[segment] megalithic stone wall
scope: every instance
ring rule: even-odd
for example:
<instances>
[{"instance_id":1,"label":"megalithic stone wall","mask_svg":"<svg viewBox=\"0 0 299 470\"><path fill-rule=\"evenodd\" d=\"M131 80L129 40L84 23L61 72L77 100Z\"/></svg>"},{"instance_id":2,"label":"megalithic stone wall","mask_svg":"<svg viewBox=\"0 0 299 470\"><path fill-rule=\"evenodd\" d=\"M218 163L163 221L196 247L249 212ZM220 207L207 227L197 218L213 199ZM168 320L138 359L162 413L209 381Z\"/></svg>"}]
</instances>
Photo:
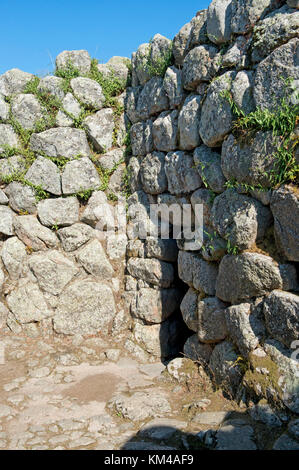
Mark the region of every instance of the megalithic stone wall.
<instances>
[{"instance_id":1,"label":"megalithic stone wall","mask_svg":"<svg viewBox=\"0 0 299 470\"><path fill-rule=\"evenodd\" d=\"M299 413L299 376L297 356L299 329L298 263L299 259L298 145L299 21L298 1L264 0L260 2L245 0L214 0L208 9L200 12L182 28L172 41L158 34L132 54L132 60L115 56L106 64L99 64L85 51L64 51L57 57L55 74L41 79L17 69L10 70L0 77L0 326L21 334L37 335L44 331L67 335L111 335L136 357L145 362L170 358L181 353L205 365L217 382L238 399L264 397ZM151 236L150 207L154 204L177 205L182 208L199 204L203 206L204 239L202 248L194 252L188 239L168 240ZM118 196L126 196L126 223L121 225L115 215Z\"/></svg>"}]
</instances>

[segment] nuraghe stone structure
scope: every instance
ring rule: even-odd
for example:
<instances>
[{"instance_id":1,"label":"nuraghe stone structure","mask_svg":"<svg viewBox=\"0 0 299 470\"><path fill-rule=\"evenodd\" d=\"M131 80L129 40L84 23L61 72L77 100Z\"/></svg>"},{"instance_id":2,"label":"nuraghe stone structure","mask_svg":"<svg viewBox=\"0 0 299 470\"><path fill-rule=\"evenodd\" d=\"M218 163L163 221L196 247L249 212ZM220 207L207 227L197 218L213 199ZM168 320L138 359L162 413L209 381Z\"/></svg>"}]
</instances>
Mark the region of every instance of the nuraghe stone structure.
<instances>
[{"instance_id":1,"label":"nuraghe stone structure","mask_svg":"<svg viewBox=\"0 0 299 470\"><path fill-rule=\"evenodd\" d=\"M213 0L208 10L201 11L171 40L157 34L150 43L141 45L131 59L114 57L106 64L97 64L86 51L64 51L57 57L55 74L40 79L14 68L0 77L0 328L19 334L38 335L40 331L54 331L55 335L115 337L123 342L124 348L141 361L169 360L181 354L204 365L218 384L239 401L265 399L289 412L299 413L299 376L296 352L299 338L299 305L298 287L299 236L298 143L299 23L298 0L265 0L257 2L245 0ZM203 205L204 237L202 248L194 252L188 239L166 240L150 236L151 222L149 216L151 204ZM116 201L119 196L126 196L125 225L116 221Z\"/></svg>"}]
</instances>

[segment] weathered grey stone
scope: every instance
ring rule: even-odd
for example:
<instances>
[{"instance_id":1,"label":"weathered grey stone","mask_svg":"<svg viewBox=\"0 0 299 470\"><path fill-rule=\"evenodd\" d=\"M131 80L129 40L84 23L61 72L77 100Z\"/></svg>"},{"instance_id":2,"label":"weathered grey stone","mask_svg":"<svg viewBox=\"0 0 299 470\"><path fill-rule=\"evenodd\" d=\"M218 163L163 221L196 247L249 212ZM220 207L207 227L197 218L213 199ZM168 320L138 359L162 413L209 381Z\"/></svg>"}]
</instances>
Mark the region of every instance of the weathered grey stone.
<instances>
[{"instance_id":1,"label":"weathered grey stone","mask_svg":"<svg viewBox=\"0 0 299 470\"><path fill-rule=\"evenodd\" d=\"M185 57L189 51L189 43L191 34L192 26L193 26L191 22L189 22L182 27L179 32L174 38L173 43L173 54L175 59L175 63L180 67L183 63Z\"/></svg>"},{"instance_id":2,"label":"weathered grey stone","mask_svg":"<svg viewBox=\"0 0 299 470\"><path fill-rule=\"evenodd\" d=\"M5 305L4 304L0 302L0 330L4 327L5 327L7 319L9 312Z\"/></svg>"},{"instance_id":3,"label":"weathered grey stone","mask_svg":"<svg viewBox=\"0 0 299 470\"><path fill-rule=\"evenodd\" d=\"M0 118L2 122L5 122L9 117L9 109L10 111L9 105L4 99L0 93Z\"/></svg>"},{"instance_id":4,"label":"weathered grey stone","mask_svg":"<svg viewBox=\"0 0 299 470\"><path fill-rule=\"evenodd\" d=\"M237 105L245 114L248 114L255 110L255 105L253 97L253 93L254 77L253 72L249 71L240 71L237 75L233 82L231 91L232 95L234 101Z\"/></svg>"},{"instance_id":5,"label":"weathered grey stone","mask_svg":"<svg viewBox=\"0 0 299 470\"><path fill-rule=\"evenodd\" d=\"M48 227L59 226L63 227L71 225L79 221L79 203L77 197L69 197L67 198L63 198L49 199L43 200L39 202L37 207L39 220L44 225Z\"/></svg>"},{"instance_id":6,"label":"weathered grey stone","mask_svg":"<svg viewBox=\"0 0 299 470\"><path fill-rule=\"evenodd\" d=\"M167 364L167 370L170 376L175 379L179 383L183 383L185 384L194 380L198 375L198 368L191 360L187 358L183 358L179 357L172 360Z\"/></svg>"},{"instance_id":7,"label":"weathered grey stone","mask_svg":"<svg viewBox=\"0 0 299 470\"><path fill-rule=\"evenodd\" d=\"M153 77L146 83L138 98L137 106L136 110L139 116L142 120L146 120L151 116L159 113L169 108L169 101L165 90L163 84L163 79L160 77Z\"/></svg>"},{"instance_id":8,"label":"weathered grey stone","mask_svg":"<svg viewBox=\"0 0 299 470\"><path fill-rule=\"evenodd\" d=\"M168 153L165 159L165 170L168 182L168 189L170 193L176 195L185 193L189 193L195 190L200 187L202 183L196 168L194 168L194 164L192 156L182 151Z\"/></svg>"},{"instance_id":9,"label":"weathered grey stone","mask_svg":"<svg viewBox=\"0 0 299 470\"><path fill-rule=\"evenodd\" d=\"M153 126L153 140L154 146L156 150L168 152L169 151L176 149L177 145L178 131L178 122L177 120L178 116L178 112L175 110L171 112L164 112L154 121Z\"/></svg>"},{"instance_id":10,"label":"weathered grey stone","mask_svg":"<svg viewBox=\"0 0 299 470\"><path fill-rule=\"evenodd\" d=\"M132 83L133 87L140 85L144 85L151 77L150 71L147 66L150 54L150 44L144 43L139 46L137 51L132 54Z\"/></svg>"},{"instance_id":11,"label":"weathered grey stone","mask_svg":"<svg viewBox=\"0 0 299 470\"><path fill-rule=\"evenodd\" d=\"M198 329L198 310L197 306L198 302L198 293L193 288L189 288L189 289L182 302L180 307L184 322L185 322L189 329L197 333Z\"/></svg>"},{"instance_id":12,"label":"weathered grey stone","mask_svg":"<svg viewBox=\"0 0 299 470\"><path fill-rule=\"evenodd\" d=\"M211 213L213 205L213 198L211 194L211 191L207 189L199 189L193 193L191 197L191 202L194 212L195 210L196 205L202 205L203 209L203 227L206 231L209 229L214 230Z\"/></svg>"},{"instance_id":13,"label":"weathered grey stone","mask_svg":"<svg viewBox=\"0 0 299 470\"><path fill-rule=\"evenodd\" d=\"M214 411L216 412L210 411L212 412L201 412L195 415L192 421L193 422L197 424L200 424L212 426L218 426L222 424L229 415L230 414L225 411Z\"/></svg>"},{"instance_id":14,"label":"weathered grey stone","mask_svg":"<svg viewBox=\"0 0 299 470\"><path fill-rule=\"evenodd\" d=\"M2 205L1 207L0 205L0 234L2 234L7 236L11 236L15 233L14 232L13 226L15 217L13 211L8 207Z\"/></svg>"},{"instance_id":15,"label":"weathered grey stone","mask_svg":"<svg viewBox=\"0 0 299 470\"><path fill-rule=\"evenodd\" d=\"M80 159L71 161L67 163L62 174L62 190L63 194L68 195L89 190L97 189L101 184L99 175L94 165L89 158L82 158Z\"/></svg>"},{"instance_id":16,"label":"weathered grey stone","mask_svg":"<svg viewBox=\"0 0 299 470\"><path fill-rule=\"evenodd\" d=\"M298 221L299 205L297 188L290 186L284 186L274 191L273 190L271 201L271 210L273 214L275 223L274 225L276 244L286 259L290 261L299 261L299 253L298 240L299 234Z\"/></svg>"},{"instance_id":17,"label":"weathered grey stone","mask_svg":"<svg viewBox=\"0 0 299 470\"><path fill-rule=\"evenodd\" d=\"M140 391L135 393L131 396L127 396L123 394L117 395L110 402L110 407L114 408L116 412L120 413L122 417L133 422L144 420L148 418L156 418L165 416L171 412L171 407L165 395L161 392L148 392Z\"/></svg>"},{"instance_id":18,"label":"weathered grey stone","mask_svg":"<svg viewBox=\"0 0 299 470\"><path fill-rule=\"evenodd\" d=\"M160 239L153 237L147 237L145 244L145 256L148 258L156 258L162 260L162 261L175 262L177 261L178 251L177 245L175 240L168 240Z\"/></svg>"},{"instance_id":19,"label":"weathered grey stone","mask_svg":"<svg viewBox=\"0 0 299 470\"><path fill-rule=\"evenodd\" d=\"M232 255L228 255L224 257L220 264L219 273L217 280L216 293L217 297L225 301L233 303L237 303L250 298L262 296L273 290L282 288L282 281L278 267L270 257L256 253L245 252L237 256Z\"/></svg>"},{"instance_id":20,"label":"weathered grey stone","mask_svg":"<svg viewBox=\"0 0 299 470\"><path fill-rule=\"evenodd\" d=\"M298 389L299 385L298 370L298 361L296 357L296 352L285 347L280 342L273 340L267 340L264 345L264 348L266 352L271 358L274 363L278 366L279 377L278 386L278 391L280 391L280 398L287 407L292 411L297 414L299 413L299 406Z\"/></svg>"},{"instance_id":21,"label":"weathered grey stone","mask_svg":"<svg viewBox=\"0 0 299 470\"><path fill-rule=\"evenodd\" d=\"M295 8L299 9L299 4L298 0L287 0L287 5L291 8Z\"/></svg>"},{"instance_id":22,"label":"weathered grey stone","mask_svg":"<svg viewBox=\"0 0 299 470\"><path fill-rule=\"evenodd\" d=\"M171 317L160 324L144 325L140 323L136 323L135 325L133 334L138 344L149 354L162 359L175 356L180 350L180 339L182 328L182 323Z\"/></svg>"},{"instance_id":23,"label":"weathered grey stone","mask_svg":"<svg viewBox=\"0 0 299 470\"><path fill-rule=\"evenodd\" d=\"M65 127L72 126L73 122L74 122L74 118L79 118L81 111L81 107L79 103L75 97L71 93L67 93L67 95L63 98L62 103L62 109L59 110L56 117L56 123L58 127Z\"/></svg>"},{"instance_id":24,"label":"weathered grey stone","mask_svg":"<svg viewBox=\"0 0 299 470\"><path fill-rule=\"evenodd\" d=\"M88 136L93 145L97 151L104 152L109 151L113 144L113 134L115 125L114 120L114 115L112 109L108 108L99 111L94 115L88 116L84 121L84 125L86 128Z\"/></svg>"},{"instance_id":25,"label":"weathered grey stone","mask_svg":"<svg viewBox=\"0 0 299 470\"><path fill-rule=\"evenodd\" d=\"M79 156L84 157L90 157L90 151L85 133L83 130L70 128L53 128L38 134L32 134L30 141L31 150L37 152L42 152L51 157L55 157L59 158L63 157L72 159Z\"/></svg>"},{"instance_id":26,"label":"weathered grey stone","mask_svg":"<svg viewBox=\"0 0 299 470\"><path fill-rule=\"evenodd\" d=\"M251 30L256 22L261 18L262 18L269 12L277 7L277 0L261 0L257 1L239 0L232 0L232 17L231 24L232 32L236 34L244 34Z\"/></svg>"},{"instance_id":27,"label":"weathered grey stone","mask_svg":"<svg viewBox=\"0 0 299 470\"><path fill-rule=\"evenodd\" d=\"M172 265L168 263L154 259L143 259L131 258L128 262L127 267L128 271L132 276L136 278L141 279L151 284L166 288L170 286L174 279L174 270Z\"/></svg>"},{"instance_id":28,"label":"weathered grey stone","mask_svg":"<svg viewBox=\"0 0 299 470\"><path fill-rule=\"evenodd\" d=\"M204 244L201 251L201 254L204 260L209 261L217 261L221 260L226 253L227 251L227 242L221 238L216 236L215 237L215 232L211 232L209 237L207 237L208 239L204 241Z\"/></svg>"},{"instance_id":29,"label":"weathered grey stone","mask_svg":"<svg viewBox=\"0 0 299 470\"><path fill-rule=\"evenodd\" d=\"M15 316L19 323L24 324L42 320L53 316L53 311L47 304L43 295L36 283L28 282L27 282L13 290L7 297L7 303L10 310Z\"/></svg>"},{"instance_id":30,"label":"weathered grey stone","mask_svg":"<svg viewBox=\"0 0 299 470\"><path fill-rule=\"evenodd\" d=\"M153 125L152 121L147 121L145 122L137 123L132 126L130 131L132 148L132 154L137 156L138 155L145 155L151 152L153 148L152 127Z\"/></svg>"},{"instance_id":31,"label":"weathered grey stone","mask_svg":"<svg viewBox=\"0 0 299 470\"><path fill-rule=\"evenodd\" d=\"M166 61L171 51L171 41L157 33L151 41L151 43L141 44L138 49L137 52L132 54L132 66L133 70L132 77L132 83L134 87L139 84L143 85L152 78L152 71L160 67L161 67L161 62Z\"/></svg>"},{"instance_id":32,"label":"weathered grey stone","mask_svg":"<svg viewBox=\"0 0 299 470\"><path fill-rule=\"evenodd\" d=\"M265 234L266 230L270 225L272 221L271 213L268 208L264 206L259 202L247 196L240 194L234 189L229 189L215 198L212 210L212 221L220 236L229 242L231 246L235 246L242 250L252 247L257 239L262 239Z\"/></svg>"},{"instance_id":33,"label":"weathered grey stone","mask_svg":"<svg viewBox=\"0 0 299 470\"><path fill-rule=\"evenodd\" d=\"M63 248L65 252L70 252L74 251L79 248L90 240L93 236L94 232L92 228L84 224L80 223L76 223L70 227L66 227L58 230L57 233Z\"/></svg>"},{"instance_id":34,"label":"weathered grey stone","mask_svg":"<svg viewBox=\"0 0 299 470\"><path fill-rule=\"evenodd\" d=\"M23 128L29 130L33 130L38 122L40 122L44 117L44 113L42 112L42 108L39 102L35 96L31 94L20 94L13 98L11 105L11 110L13 118L18 121Z\"/></svg>"},{"instance_id":35,"label":"weathered grey stone","mask_svg":"<svg viewBox=\"0 0 299 470\"><path fill-rule=\"evenodd\" d=\"M232 11L232 4L231 0L213 0L209 6L208 10L207 19L207 33L209 38L212 42L216 44L220 44L225 43L230 41L232 33L231 27Z\"/></svg>"},{"instance_id":36,"label":"weathered grey stone","mask_svg":"<svg viewBox=\"0 0 299 470\"><path fill-rule=\"evenodd\" d=\"M107 188L108 191L115 196L119 197L123 197L123 191L125 188L124 178L126 175L126 167L125 163L122 163L122 164L118 166L110 177L109 182Z\"/></svg>"},{"instance_id":37,"label":"weathered grey stone","mask_svg":"<svg viewBox=\"0 0 299 470\"><path fill-rule=\"evenodd\" d=\"M184 99L186 94L183 88L182 71L174 66L168 68L166 72L164 77L163 86L167 95L169 100L169 104L171 109L176 108L182 103Z\"/></svg>"},{"instance_id":38,"label":"weathered grey stone","mask_svg":"<svg viewBox=\"0 0 299 470\"><path fill-rule=\"evenodd\" d=\"M8 204L8 200L9 201L7 196L6 195L3 190L0 189L0 205L4 205Z\"/></svg>"},{"instance_id":39,"label":"weathered grey stone","mask_svg":"<svg viewBox=\"0 0 299 470\"><path fill-rule=\"evenodd\" d=\"M158 235L159 231L159 222L157 223L151 216L151 204L155 202L152 196L141 191L136 191L128 200L128 209L127 213L129 218L129 222L127 225L127 233L130 240L135 240L139 238L141 240L145 239L149 236Z\"/></svg>"},{"instance_id":40,"label":"weathered grey stone","mask_svg":"<svg viewBox=\"0 0 299 470\"><path fill-rule=\"evenodd\" d=\"M296 268L295 265L289 264L281 264L280 263L279 268L283 283L283 290L286 291L299 291L299 287Z\"/></svg>"},{"instance_id":41,"label":"weathered grey stone","mask_svg":"<svg viewBox=\"0 0 299 470\"><path fill-rule=\"evenodd\" d=\"M209 366L212 372L217 384L222 386L225 390L229 392L234 396L236 392L242 378L242 374L237 362L238 357L236 352L232 343L228 341L225 341L215 346L210 359Z\"/></svg>"},{"instance_id":42,"label":"weathered grey stone","mask_svg":"<svg viewBox=\"0 0 299 470\"><path fill-rule=\"evenodd\" d=\"M255 62L259 62L269 55L274 49L283 44L288 42L291 38L298 37L299 23L299 12L295 12L291 10L285 5L282 8L271 13L258 24L254 29L254 36L252 48L252 60Z\"/></svg>"},{"instance_id":43,"label":"weathered grey stone","mask_svg":"<svg viewBox=\"0 0 299 470\"><path fill-rule=\"evenodd\" d=\"M226 313L226 323L231 340L238 346L238 348L244 357L248 357L249 352L256 349L264 333L264 327L259 315L258 309L252 309L252 304L244 303L227 308Z\"/></svg>"},{"instance_id":44,"label":"weathered grey stone","mask_svg":"<svg viewBox=\"0 0 299 470\"><path fill-rule=\"evenodd\" d=\"M215 295L215 290L216 282L218 271L218 267L216 263L209 263L202 259L196 254L183 251L180 251L178 258L178 272L180 279L198 291L204 292L206 294L211 296Z\"/></svg>"},{"instance_id":45,"label":"weathered grey stone","mask_svg":"<svg viewBox=\"0 0 299 470\"><path fill-rule=\"evenodd\" d=\"M95 191L90 198L86 207L80 219L83 222L92 226L97 226L98 229L103 230L113 230L115 226L115 223L111 206L109 206L105 193L101 191Z\"/></svg>"},{"instance_id":46,"label":"weathered grey stone","mask_svg":"<svg viewBox=\"0 0 299 470\"><path fill-rule=\"evenodd\" d=\"M293 87L299 79L299 55L298 51L299 45L299 39L291 39L288 43L276 49L257 66L255 77L254 90L254 98L256 106L264 109L275 110L284 97L286 103L291 102ZM286 80L290 84L286 86Z\"/></svg>"},{"instance_id":47,"label":"weathered grey stone","mask_svg":"<svg viewBox=\"0 0 299 470\"><path fill-rule=\"evenodd\" d=\"M299 450L299 443L293 439L285 433L280 436L275 442L272 450L289 451L294 451Z\"/></svg>"},{"instance_id":48,"label":"weathered grey stone","mask_svg":"<svg viewBox=\"0 0 299 470\"><path fill-rule=\"evenodd\" d=\"M5 241L2 248L1 255L2 260L5 267L11 279L16 280L23 276L26 271L26 250L24 244L16 237L12 237Z\"/></svg>"},{"instance_id":49,"label":"weathered grey stone","mask_svg":"<svg viewBox=\"0 0 299 470\"><path fill-rule=\"evenodd\" d=\"M126 114L131 122L132 124L137 123L140 119L140 118L136 110L138 100L142 87L138 86L136 87L130 87L126 89L125 93L124 102L124 106Z\"/></svg>"},{"instance_id":50,"label":"weathered grey stone","mask_svg":"<svg viewBox=\"0 0 299 470\"><path fill-rule=\"evenodd\" d=\"M221 62L222 67L235 67L239 69L249 65L250 62L248 53L251 42L250 38L242 36L238 36L222 57Z\"/></svg>"},{"instance_id":51,"label":"weathered grey stone","mask_svg":"<svg viewBox=\"0 0 299 470\"><path fill-rule=\"evenodd\" d=\"M105 279L109 280L113 277L114 271L110 263L107 258L104 250L101 243L97 240L93 240L81 249L76 255L77 260L84 268L87 272L100 279Z\"/></svg>"},{"instance_id":52,"label":"weathered grey stone","mask_svg":"<svg viewBox=\"0 0 299 470\"><path fill-rule=\"evenodd\" d=\"M227 305L225 304L215 297L208 297L202 300L201 301L199 297L197 309L198 311L198 339L203 343L216 343L221 341L226 338L228 334L228 330L226 325L225 316L225 309Z\"/></svg>"},{"instance_id":53,"label":"weathered grey stone","mask_svg":"<svg viewBox=\"0 0 299 470\"><path fill-rule=\"evenodd\" d=\"M240 183L245 183L251 185L261 185L266 188L271 187L271 178L275 165L276 159L275 155L278 145L278 141L273 135L271 131L266 132L258 131L250 145L238 143L234 136L231 134L224 143L222 147L221 163L223 172L225 176L228 180L235 179Z\"/></svg>"},{"instance_id":54,"label":"weathered grey stone","mask_svg":"<svg viewBox=\"0 0 299 470\"><path fill-rule=\"evenodd\" d=\"M232 129L232 112L230 104L224 95L225 91L230 91L233 79L235 78L235 72L227 72L212 82L208 89L206 98L202 106L199 132L204 144L210 147L216 147L220 145L226 136Z\"/></svg>"},{"instance_id":55,"label":"weathered grey stone","mask_svg":"<svg viewBox=\"0 0 299 470\"><path fill-rule=\"evenodd\" d=\"M20 145L19 140L12 126L8 124L0 124L0 154L4 152L7 147L14 148L20 148Z\"/></svg>"},{"instance_id":56,"label":"weathered grey stone","mask_svg":"<svg viewBox=\"0 0 299 470\"><path fill-rule=\"evenodd\" d=\"M186 90L196 90L197 86L202 82L208 82L215 76L219 69L219 63L218 50L213 46L205 45L204 45L193 48L187 55L184 60L183 65L182 73L183 85Z\"/></svg>"},{"instance_id":57,"label":"weathered grey stone","mask_svg":"<svg viewBox=\"0 0 299 470\"><path fill-rule=\"evenodd\" d=\"M200 144L201 140L199 134L199 125L201 109L201 100L199 96L195 95L190 95L185 101L183 106L179 114L178 120L179 140L179 145L180 149L185 150L192 150Z\"/></svg>"},{"instance_id":58,"label":"weathered grey stone","mask_svg":"<svg viewBox=\"0 0 299 470\"><path fill-rule=\"evenodd\" d=\"M40 289L54 295L59 295L79 271L75 264L57 251L53 250L42 254L34 254L29 257L29 265L30 269L36 278Z\"/></svg>"},{"instance_id":59,"label":"weathered grey stone","mask_svg":"<svg viewBox=\"0 0 299 470\"><path fill-rule=\"evenodd\" d=\"M208 363L210 359L213 349L209 344L203 344L199 342L197 334L195 334L188 338L184 346L184 350L183 351L185 356L198 363L204 365Z\"/></svg>"},{"instance_id":60,"label":"weathered grey stone","mask_svg":"<svg viewBox=\"0 0 299 470\"><path fill-rule=\"evenodd\" d=\"M287 5L291 8L295 8L299 9L299 4L298 0L287 0Z\"/></svg>"},{"instance_id":61,"label":"weathered grey stone","mask_svg":"<svg viewBox=\"0 0 299 470\"><path fill-rule=\"evenodd\" d=\"M298 440L299 434L299 419L294 419L296 420L291 421L288 426L288 432L294 437Z\"/></svg>"},{"instance_id":62,"label":"weathered grey stone","mask_svg":"<svg viewBox=\"0 0 299 470\"><path fill-rule=\"evenodd\" d=\"M65 94L62 88L63 84L63 78L49 75L41 79L38 86L38 91L42 93L46 93L54 96L60 100L63 100Z\"/></svg>"},{"instance_id":63,"label":"weathered grey stone","mask_svg":"<svg viewBox=\"0 0 299 470\"><path fill-rule=\"evenodd\" d=\"M85 50L76 50L72 51L64 51L59 54L56 58L56 64L57 70L67 70L71 66L80 72L80 73L85 74L90 71L91 63L91 59L88 52Z\"/></svg>"},{"instance_id":64,"label":"weathered grey stone","mask_svg":"<svg viewBox=\"0 0 299 470\"><path fill-rule=\"evenodd\" d=\"M124 85L128 82L129 74L129 66L131 65L131 61L129 58L125 57L113 56L115 57L110 58L106 65L107 67L110 71L110 75L111 77L111 72L113 77L115 77L121 81Z\"/></svg>"},{"instance_id":65,"label":"weathered grey stone","mask_svg":"<svg viewBox=\"0 0 299 470\"><path fill-rule=\"evenodd\" d=\"M122 149L113 149L108 152L104 155L102 156L95 162L96 166L98 166L104 169L105 170L112 170L119 164L124 160L124 150Z\"/></svg>"},{"instance_id":66,"label":"weathered grey stone","mask_svg":"<svg viewBox=\"0 0 299 470\"><path fill-rule=\"evenodd\" d=\"M15 217L14 222L14 226L15 232L19 239L30 249L34 251L38 251L45 250L49 248L56 248L58 244L57 236L49 229L40 224L34 216L30 215L23 215L25 216Z\"/></svg>"},{"instance_id":67,"label":"weathered grey stone","mask_svg":"<svg viewBox=\"0 0 299 470\"><path fill-rule=\"evenodd\" d=\"M202 180L206 187L211 189L213 192L220 193L225 191L225 183L226 181L221 168L221 162L220 155L209 148L203 145L195 149L193 157L195 164Z\"/></svg>"},{"instance_id":68,"label":"weathered grey stone","mask_svg":"<svg viewBox=\"0 0 299 470\"><path fill-rule=\"evenodd\" d=\"M257 447L254 441L254 430L252 426L246 425L234 425L233 422L230 424L224 424L218 432L217 431L216 438L217 442L216 449L224 451L225 450L229 451L236 450L250 451L257 450Z\"/></svg>"},{"instance_id":69,"label":"weathered grey stone","mask_svg":"<svg viewBox=\"0 0 299 470\"><path fill-rule=\"evenodd\" d=\"M136 298L131 302L131 313L134 318L140 319L147 324L156 324L161 323L171 316L178 308L180 295L177 289L159 289L143 288L138 291Z\"/></svg>"},{"instance_id":70,"label":"weathered grey stone","mask_svg":"<svg viewBox=\"0 0 299 470\"><path fill-rule=\"evenodd\" d=\"M299 333L299 296L289 293L276 290L271 293L266 299L264 303L264 312L267 329L272 336L288 347L291 347L291 344L298 339Z\"/></svg>"},{"instance_id":71,"label":"weathered grey stone","mask_svg":"<svg viewBox=\"0 0 299 470\"><path fill-rule=\"evenodd\" d=\"M127 240L127 235L123 233L124 234L113 234L110 236L108 236L107 243L107 247L106 249L108 257L113 260L118 260L123 259L125 258L128 239Z\"/></svg>"},{"instance_id":72,"label":"weathered grey stone","mask_svg":"<svg viewBox=\"0 0 299 470\"><path fill-rule=\"evenodd\" d=\"M24 157L15 155L4 159L0 159L0 181L2 181L2 177L10 177L16 173L21 173L25 171L26 167L26 162Z\"/></svg>"},{"instance_id":73,"label":"weathered grey stone","mask_svg":"<svg viewBox=\"0 0 299 470\"><path fill-rule=\"evenodd\" d=\"M150 194L157 194L162 193L167 190L167 179L165 171L165 154L161 152L153 152L152 154L148 154L142 161L140 168L141 175L141 179L144 191Z\"/></svg>"},{"instance_id":74,"label":"weathered grey stone","mask_svg":"<svg viewBox=\"0 0 299 470\"><path fill-rule=\"evenodd\" d=\"M201 44L207 44L209 41L207 33L207 19L208 11L207 9L201 10L197 12L195 17L190 21L191 27L191 31L188 40L187 45L187 49L190 50L197 46Z\"/></svg>"},{"instance_id":75,"label":"weathered grey stone","mask_svg":"<svg viewBox=\"0 0 299 470\"><path fill-rule=\"evenodd\" d=\"M113 294L111 290L108 286L88 280L80 280L71 284L60 296L58 306L54 320L54 328L56 332L70 335L81 334L93 335L99 332L106 333L109 324L113 319L115 315L115 306Z\"/></svg>"},{"instance_id":76,"label":"weathered grey stone","mask_svg":"<svg viewBox=\"0 0 299 470\"><path fill-rule=\"evenodd\" d=\"M37 208L37 204L35 192L32 188L26 185L17 182L13 182L8 185L6 189L6 193L9 197L9 204L11 208L15 211L19 213L27 213L32 214L36 213Z\"/></svg>"},{"instance_id":77,"label":"weathered grey stone","mask_svg":"<svg viewBox=\"0 0 299 470\"><path fill-rule=\"evenodd\" d=\"M0 76L0 94L1 94L7 97L18 93L22 93L26 87L28 83L34 79L34 75L30 74L31 73L24 72L16 68L15 68L6 72Z\"/></svg>"},{"instance_id":78,"label":"weathered grey stone","mask_svg":"<svg viewBox=\"0 0 299 470\"><path fill-rule=\"evenodd\" d=\"M261 401L256 405L250 408L249 409L249 413L252 418L256 421L261 422L265 424L269 427L278 427L282 426L282 423L278 416L276 415L267 402Z\"/></svg>"},{"instance_id":79,"label":"weathered grey stone","mask_svg":"<svg viewBox=\"0 0 299 470\"><path fill-rule=\"evenodd\" d=\"M44 190L52 194L57 195L61 195L61 182L60 173L58 168L55 163L48 159L39 155L27 172L25 176L26 180L37 186L41 186Z\"/></svg>"}]
</instances>

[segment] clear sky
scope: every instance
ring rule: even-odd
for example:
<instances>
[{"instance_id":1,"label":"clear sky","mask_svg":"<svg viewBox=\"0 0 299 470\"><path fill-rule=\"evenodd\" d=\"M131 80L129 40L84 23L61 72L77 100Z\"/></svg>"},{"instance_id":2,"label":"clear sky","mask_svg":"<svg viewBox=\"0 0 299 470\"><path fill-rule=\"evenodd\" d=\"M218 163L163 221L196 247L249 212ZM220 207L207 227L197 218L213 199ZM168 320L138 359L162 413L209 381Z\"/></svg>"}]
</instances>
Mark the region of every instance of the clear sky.
<instances>
[{"instance_id":1,"label":"clear sky","mask_svg":"<svg viewBox=\"0 0 299 470\"><path fill-rule=\"evenodd\" d=\"M104 62L114 55L129 56L141 43L146 42L157 33L159 33L172 39L179 29L195 15L197 11L206 8L211 0L134 0L130 1L112 0L0 0L0 74L12 68L19 68L25 71L40 75L53 71L53 65L56 55L63 50L84 49L88 50L91 56L98 58L100 62Z\"/></svg>"}]
</instances>

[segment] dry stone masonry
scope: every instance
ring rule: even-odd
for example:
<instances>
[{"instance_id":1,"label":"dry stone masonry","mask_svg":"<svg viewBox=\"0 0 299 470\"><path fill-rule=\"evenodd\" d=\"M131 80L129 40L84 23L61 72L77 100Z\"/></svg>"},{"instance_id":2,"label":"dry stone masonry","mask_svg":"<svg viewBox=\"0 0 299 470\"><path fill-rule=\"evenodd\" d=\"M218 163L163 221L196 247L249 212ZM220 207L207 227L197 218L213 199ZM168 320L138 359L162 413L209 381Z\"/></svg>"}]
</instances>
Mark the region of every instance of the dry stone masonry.
<instances>
[{"instance_id":1,"label":"dry stone masonry","mask_svg":"<svg viewBox=\"0 0 299 470\"><path fill-rule=\"evenodd\" d=\"M106 64L97 64L86 51L64 51L57 57L55 74L41 79L14 68L0 76L0 327L24 335L49 330L56 335L117 337L127 352L144 363L173 359L181 354L203 365L216 383L240 403L267 401L262 412L260 407L250 409L258 421L266 418L269 405L278 407L281 413L299 413L299 374L297 354L299 335L299 205L298 172L299 4L292 0L213 0L208 10L201 11L170 40L158 34L132 54L132 60L115 56ZM161 234L163 219L156 228L149 215L152 204L193 208L200 203L203 208L203 246L194 250L190 238L168 239L153 237L153 227ZM126 197L125 226L116 217L117 200ZM125 395L117 400L116 408L130 410L131 406ZM226 434L218 435L218 448L226 448ZM292 439L285 433L279 448ZM158 412L166 404L157 399Z\"/></svg>"}]
</instances>

